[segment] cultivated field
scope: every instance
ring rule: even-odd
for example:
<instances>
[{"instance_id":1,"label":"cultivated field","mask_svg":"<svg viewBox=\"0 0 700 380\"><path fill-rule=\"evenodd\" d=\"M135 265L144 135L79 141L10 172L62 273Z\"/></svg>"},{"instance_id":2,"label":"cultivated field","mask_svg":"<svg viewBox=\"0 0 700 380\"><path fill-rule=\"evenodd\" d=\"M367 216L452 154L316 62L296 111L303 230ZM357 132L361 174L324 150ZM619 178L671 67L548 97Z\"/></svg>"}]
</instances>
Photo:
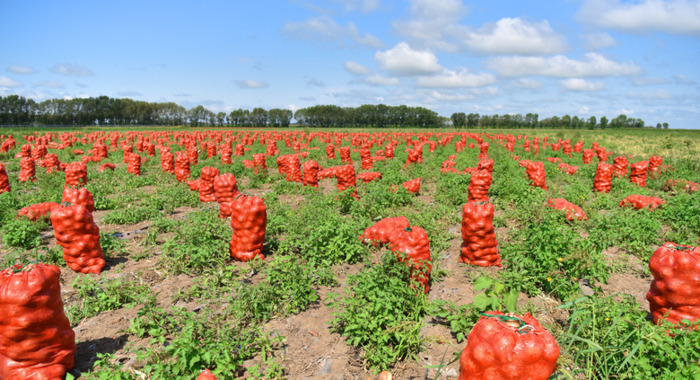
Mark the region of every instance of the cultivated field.
<instances>
[{"instance_id":1,"label":"cultivated field","mask_svg":"<svg viewBox=\"0 0 700 380\"><path fill-rule=\"evenodd\" d=\"M68 375L88 379L193 379L207 367L220 378L376 379L380 371L389 370L395 379L458 378L461 354L471 329L485 311L531 313L556 339L561 353L553 379L700 379L700 330L653 324L646 297L653 279L647 262L664 242L700 246L700 192L663 188L671 178L700 183L700 131L442 130L178 130L138 128L133 130L87 129L79 131L0 130L0 144L12 133L18 144L0 155L12 191L0 193L0 261L3 269L17 263L44 262L61 267L61 297L78 342L75 366ZM107 262L100 274L78 274L65 264L50 222L17 217L19 209L41 202L62 202L65 174L36 165L36 181L19 182L21 145L36 146L43 135L49 152L66 164L91 156L96 141L108 146L108 158L87 162L88 188L96 209L92 214ZM237 261L230 259L231 218L220 218L219 202L200 202L200 193L162 169L160 148L169 146L172 153L196 147L196 160L189 156L191 182L207 167L235 175L239 192L264 199L267 216L262 260ZM493 224L502 266L483 267L461 262L463 205L468 201L470 181L489 159L494 161L487 201L494 205ZM413 227L423 227L429 239L432 270L427 294L419 282L406 283L416 274L388 246L376 247L358 239L364 230L383 218L405 216ZM323 168L341 166L340 147L349 147L355 173L381 172L381 178L338 193L335 178L318 179L319 188L288 180L278 170L278 157L297 153L301 164L314 160ZM600 155L627 157L630 164L661 155L664 165L647 177L645 188L630 182L629 174L612 178L610 192L593 191ZM549 198L563 198L582 208L587 220L567 220L565 213L546 206ZM665 203L651 211L618 205L628 195L658 196ZM532 186L523 160L544 162L547 190ZM564 154L562 141L584 142L583 149L600 146L591 163L583 163L583 151ZM125 146L141 157L140 176L128 172L124 157ZM254 153L268 154L271 141L279 151L265 156L266 168L250 167ZM417 195L401 186L402 182L422 178ZM371 169L362 169L363 148L371 151ZM222 145L232 149L231 165L222 163ZM406 163L410 156L422 148L422 162ZM579 167L573 175L561 169L560 162ZM391 141L396 141L393 160L385 156ZM97 172L103 163L114 163L116 169ZM335 159L327 157L327 144L334 144ZM536 136L539 142L537 155L529 148ZM700 283L689 291L699 301Z\"/></svg>"}]
</instances>

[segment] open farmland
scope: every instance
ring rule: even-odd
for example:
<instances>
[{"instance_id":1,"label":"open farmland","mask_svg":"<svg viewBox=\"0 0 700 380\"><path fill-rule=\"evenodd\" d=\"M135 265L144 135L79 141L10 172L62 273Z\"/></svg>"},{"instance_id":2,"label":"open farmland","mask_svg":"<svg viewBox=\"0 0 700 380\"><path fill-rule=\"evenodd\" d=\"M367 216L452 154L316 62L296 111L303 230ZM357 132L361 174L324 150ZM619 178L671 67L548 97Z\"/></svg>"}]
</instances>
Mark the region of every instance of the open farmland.
<instances>
[{"instance_id":1,"label":"open farmland","mask_svg":"<svg viewBox=\"0 0 700 380\"><path fill-rule=\"evenodd\" d=\"M561 353L553 379L620 379L700 378L700 330L653 324L646 295L653 279L647 262L664 242L700 246L700 192L668 187L668 180L700 181L700 134L696 131L566 131L544 130L453 131L195 130L140 129L132 131L93 129L79 132L49 131L10 131L17 144L0 154L12 191L0 193L0 257L3 269L17 263L42 262L61 267L61 296L78 344L75 365L69 374L88 379L193 379L207 367L220 378L374 379L381 370L390 370L395 379L457 378L467 335L484 311L531 313L556 339ZM39 163L46 159L36 148L43 145L62 163L86 162L89 189L96 209L92 214L106 262L100 274L78 274L66 265L49 222L16 216L20 209L40 202L62 202L65 176L60 170L49 173ZM190 181L199 179L204 167L235 175L239 192L264 200L267 217L262 254L266 257L245 262L230 259L229 244L233 233L230 218L220 218L219 202L200 202L200 193L161 168L162 148L174 153L189 151ZM493 223L502 267L461 263L463 205L468 202L470 182L493 159L488 201L494 206ZM388 246L376 247L358 239L365 230L381 219L401 216L428 234L432 270L427 294L419 282L406 283L416 275ZM318 188L295 181L278 169L281 156L297 155L302 166L313 159L324 169L342 166L340 148L347 146L355 173L380 172L381 178L338 192L336 178L318 178ZM647 174L645 187L630 182L628 166L623 176L613 176L609 192L593 191L600 160L625 156L631 165L661 155L663 164ZM563 198L582 208L587 220L567 220L565 213L546 206L550 198ZM652 211L618 205L630 195L658 196L664 203ZM36 157L36 181L19 182L22 150ZM543 162L546 190L532 185L523 160ZM420 178L420 189L416 194L400 184ZM107 146L107 158L94 159L96 143ZM265 169L253 165L253 154L264 154ZM139 155L140 175L134 174L131 155ZM222 163L223 146L231 150L231 163ZM115 163L114 170L97 171L104 163ZM569 175L559 163L579 167ZM590 163L584 163L585 150L594 155ZM387 146L392 146L394 157L389 159ZM336 157L328 158L329 143ZM0 142L9 141L5 130Z\"/></svg>"}]
</instances>

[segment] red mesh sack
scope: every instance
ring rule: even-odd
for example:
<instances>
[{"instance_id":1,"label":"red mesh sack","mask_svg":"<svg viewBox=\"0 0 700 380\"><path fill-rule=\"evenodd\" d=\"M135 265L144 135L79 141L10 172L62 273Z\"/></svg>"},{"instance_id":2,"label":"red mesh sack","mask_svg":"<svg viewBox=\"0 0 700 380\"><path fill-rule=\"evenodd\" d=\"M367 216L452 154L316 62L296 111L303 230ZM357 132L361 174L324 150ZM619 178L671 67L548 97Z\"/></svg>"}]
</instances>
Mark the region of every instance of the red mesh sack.
<instances>
[{"instance_id":1,"label":"red mesh sack","mask_svg":"<svg viewBox=\"0 0 700 380\"><path fill-rule=\"evenodd\" d=\"M489 173L493 173L494 161L491 159L487 158L479 161L477 165L477 170L485 170L489 172Z\"/></svg>"},{"instance_id":2,"label":"red mesh sack","mask_svg":"<svg viewBox=\"0 0 700 380\"><path fill-rule=\"evenodd\" d=\"M600 161L597 167L596 173L593 184L593 190L599 192L608 193L612 186L612 180L614 167L610 164Z\"/></svg>"},{"instance_id":3,"label":"red mesh sack","mask_svg":"<svg viewBox=\"0 0 700 380\"><path fill-rule=\"evenodd\" d=\"M231 224L233 231L232 238L229 245L231 257L240 261L248 261L258 257L264 259L262 252L265 236L267 221L266 207L263 199L255 196L247 196L243 194L239 194L233 201L230 206L231 212Z\"/></svg>"},{"instance_id":4,"label":"red mesh sack","mask_svg":"<svg viewBox=\"0 0 700 380\"><path fill-rule=\"evenodd\" d=\"M488 195L489 189L492 182L492 177L491 173L486 170L479 170L472 174L470 179L470 183L468 187L468 201L487 202L489 201Z\"/></svg>"},{"instance_id":5,"label":"red mesh sack","mask_svg":"<svg viewBox=\"0 0 700 380\"><path fill-rule=\"evenodd\" d=\"M105 164L101 164L98 168L98 172L102 173L103 172L107 170L111 170L111 171L115 170L116 166L115 164L109 163L103 163Z\"/></svg>"},{"instance_id":6,"label":"red mesh sack","mask_svg":"<svg viewBox=\"0 0 700 380\"><path fill-rule=\"evenodd\" d=\"M34 221L41 219L39 218L49 221L49 214L52 208L60 205L54 202L44 202L42 203L36 204L29 206L23 208L18 211L18 217L20 216L27 217L29 220Z\"/></svg>"},{"instance_id":7,"label":"red mesh sack","mask_svg":"<svg viewBox=\"0 0 700 380\"><path fill-rule=\"evenodd\" d=\"M574 146L574 152L579 153L580 153L582 148L583 148L584 144L584 142L582 141L578 141Z\"/></svg>"},{"instance_id":8,"label":"red mesh sack","mask_svg":"<svg viewBox=\"0 0 700 380\"><path fill-rule=\"evenodd\" d=\"M60 289L60 269L54 265L40 264L31 264L24 267L16 265L0 272L0 379L49 379L56 380L63 379L67 371L73 367L76 350L75 335L65 314Z\"/></svg>"},{"instance_id":9,"label":"red mesh sack","mask_svg":"<svg viewBox=\"0 0 700 380\"><path fill-rule=\"evenodd\" d=\"M391 159L395 158L394 157L394 145L390 144L387 144L385 147L385 154L386 158Z\"/></svg>"},{"instance_id":10,"label":"red mesh sack","mask_svg":"<svg viewBox=\"0 0 700 380\"><path fill-rule=\"evenodd\" d=\"M266 173L267 168L265 155L261 153L256 153L252 155L254 166L253 168L255 173Z\"/></svg>"},{"instance_id":11,"label":"red mesh sack","mask_svg":"<svg viewBox=\"0 0 700 380\"><path fill-rule=\"evenodd\" d=\"M199 191L200 183L201 183L201 179L195 179L197 180L186 181L187 186L189 187L191 191Z\"/></svg>"},{"instance_id":12,"label":"red mesh sack","mask_svg":"<svg viewBox=\"0 0 700 380\"><path fill-rule=\"evenodd\" d=\"M570 175L575 175L578 169L578 166L573 166L563 162L559 164L559 169L566 173Z\"/></svg>"},{"instance_id":13,"label":"red mesh sack","mask_svg":"<svg viewBox=\"0 0 700 380\"><path fill-rule=\"evenodd\" d=\"M408 167L413 164L418 163L422 160L422 149L418 148L408 150L408 156L406 161L404 165L404 168Z\"/></svg>"},{"instance_id":14,"label":"red mesh sack","mask_svg":"<svg viewBox=\"0 0 700 380\"><path fill-rule=\"evenodd\" d=\"M220 150L221 158L221 163L227 165L233 164L232 163L232 156L233 152L231 148L230 144L224 144Z\"/></svg>"},{"instance_id":15,"label":"red mesh sack","mask_svg":"<svg viewBox=\"0 0 700 380\"><path fill-rule=\"evenodd\" d=\"M30 157L23 157L20 161L20 170L18 179L20 183L21 182L32 181L33 183L36 179L35 174L36 174L35 163L34 159Z\"/></svg>"},{"instance_id":16,"label":"red mesh sack","mask_svg":"<svg viewBox=\"0 0 700 380\"><path fill-rule=\"evenodd\" d=\"M407 181L401 184L409 193L413 194L418 195L420 190L422 178L420 177L415 179Z\"/></svg>"},{"instance_id":17,"label":"red mesh sack","mask_svg":"<svg viewBox=\"0 0 700 380\"><path fill-rule=\"evenodd\" d=\"M531 162L527 163L526 173L531 182L530 185L531 186L539 187L547 191L546 180L546 175L544 163L536 160Z\"/></svg>"},{"instance_id":18,"label":"red mesh sack","mask_svg":"<svg viewBox=\"0 0 700 380\"><path fill-rule=\"evenodd\" d=\"M585 149L583 150L582 159L584 164L588 164L592 162L594 154L594 151L591 149Z\"/></svg>"},{"instance_id":19,"label":"red mesh sack","mask_svg":"<svg viewBox=\"0 0 700 380\"><path fill-rule=\"evenodd\" d=\"M357 178L363 183L368 183L378 179L382 179L382 173L380 172L365 172L357 175Z\"/></svg>"},{"instance_id":20,"label":"red mesh sack","mask_svg":"<svg viewBox=\"0 0 700 380\"><path fill-rule=\"evenodd\" d=\"M349 164L347 165L337 166L321 170L318 174L319 179L335 177L337 182L336 186L339 192L345 191L349 188L355 188L357 179L353 165ZM357 197L356 191L354 191L352 196Z\"/></svg>"},{"instance_id":21,"label":"red mesh sack","mask_svg":"<svg viewBox=\"0 0 700 380\"><path fill-rule=\"evenodd\" d=\"M69 267L75 271L81 273L100 273L105 264L104 258L104 254L101 248L100 241L99 228L95 225L92 215L85 206L81 205L58 206L51 211L51 220L53 227L55 236L58 244L63 247L63 257Z\"/></svg>"},{"instance_id":22,"label":"red mesh sack","mask_svg":"<svg viewBox=\"0 0 700 380\"><path fill-rule=\"evenodd\" d=\"M70 162L65 168L65 182L64 187L80 187L85 186L88 182L87 171L87 167L85 163L81 162Z\"/></svg>"},{"instance_id":23,"label":"red mesh sack","mask_svg":"<svg viewBox=\"0 0 700 380\"><path fill-rule=\"evenodd\" d=\"M188 156L186 152L182 151L176 152L175 167L175 172L176 178L178 182L182 182L186 180L190 177L190 161Z\"/></svg>"},{"instance_id":24,"label":"red mesh sack","mask_svg":"<svg viewBox=\"0 0 700 380\"><path fill-rule=\"evenodd\" d=\"M453 168L456 166L456 162L455 162L450 159L448 159L441 164L441 168L445 169L446 168Z\"/></svg>"},{"instance_id":25,"label":"red mesh sack","mask_svg":"<svg viewBox=\"0 0 700 380\"><path fill-rule=\"evenodd\" d=\"M9 180L4 164L0 163L0 194L11 191L11 186L10 188Z\"/></svg>"},{"instance_id":26,"label":"red mesh sack","mask_svg":"<svg viewBox=\"0 0 700 380\"><path fill-rule=\"evenodd\" d=\"M353 162L351 158L351 152L350 147L346 146L344 146L339 148L339 153L341 160L341 162L348 164L352 164Z\"/></svg>"},{"instance_id":27,"label":"red mesh sack","mask_svg":"<svg viewBox=\"0 0 700 380\"><path fill-rule=\"evenodd\" d=\"M627 176L627 172L629 164L627 158L623 156L618 156L620 157L616 157L613 159L614 171L614 176L618 178L622 178Z\"/></svg>"},{"instance_id":28,"label":"red mesh sack","mask_svg":"<svg viewBox=\"0 0 700 380\"><path fill-rule=\"evenodd\" d=\"M368 149L360 149L361 167L362 170L367 170L372 169L373 165L373 159L372 161L371 151Z\"/></svg>"},{"instance_id":29,"label":"red mesh sack","mask_svg":"<svg viewBox=\"0 0 700 380\"><path fill-rule=\"evenodd\" d=\"M87 210L91 213L95 211L94 202L93 197L90 191L85 188L64 188L62 199L62 203L68 203L85 206Z\"/></svg>"},{"instance_id":30,"label":"red mesh sack","mask_svg":"<svg viewBox=\"0 0 700 380\"><path fill-rule=\"evenodd\" d=\"M630 182L635 184L641 187L646 187L647 171L648 165L648 161L641 161L631 165L630 174Z\"/></svg>"},{"instance_id":31,"label":"red mesh sack","mask_svg":"<svg viewBox=\"0 0 700 380\"><path fill-rule=\"evenodd\" d=\"M460 262L469 263L480 266L496 266L501 267L500 258L497 247L497 242L494 228L492 222L494 215L494 207L491 203L485 202L468 202L463 206L462 221L462 240Z\"/></svg>"},{"instance_id":32,"label":"red mesh sack","mask_svg":"<svg viewBox=\"0 0 700 380\"><path fill-rule=\"evenodd\" d=\"M566 219L570 221L575 220L586 220L588 219L582 208L562 198L549 198L547 204L547 206L557 210L565 211Z\"/></svg>"},{"instance_id":33,"label":"red mesh sack","mask_svg":"<svg viewBox=\"0 0 700 380\"><path fill-rule=\"evenodd\" d=\"M555 163L562 162L562 159L557 157L548 157L545 159L551 163Z\"/></svg>"},{"instance_id":34,"label":"red mesh sack","mask_svg":"<svg viewBox=\"0 0 700 380\"><path fill-rule=\"evenodd\" d=\"M175 164L174 159L175 161L174 155L169 151L165 150L161 150L161 167L162 171L172 174L175 174Z\"/></svg>"},{"instance_id":35,"label":"red mesh sack","mask_svg":"<svg viewBox=\"0 0 700 380\"><path fill-rule=\"evenodd\" d=\"M691 181L680 179L670 179L665 182L663 187L664 191L685 191L691 193L695 192L700 190L700 184ZM1 177L1 171L0 174L0 182L2 182ZM1 183L0 186L0 193L2 193L1 187Z\"/></svg>"},{"instance_id":36,"label":"red mesh sack","mask_svg":"<svg viewBox=\"0 0 700 380\"><path fill-rule=\"evenodd\" d=\"M336 158L335 151L335 146L332 144L327 144L326 147L326 155L328 159L334 159Z\"/></svg>"},{"instance_id":37,"label":"red mesh sack","mask_svg":"<svg viewBox=\"0 0 700 380\"><path fill-rule=\"evenodd\" d=\"M138 176L142 175L141 174L141 157L139 154L133 153L128 156L127 161L127 171L132 174Z\"/></svg>"},{"instance_id":38,"label":"red mesh sack","mask_svg":"<svg viewBox=\"0 0 700 380\"><path fill-rule=\"evenodd\" d=\"M599 148L595 151L599 161L603 162L607 162L608 158L608 152L603 148Z\"/></svg>"},{"instance_id":39,"label":"red mesh sack","mask_svg":"<svg viewBox=\"0 0 700 380\"><path fill-rule=\"evenodd\" d=\"M198 151L196 147L197 146L191 145L186 151L186 152L188 159L190 165L197 165L198 163Z\"/></svg>"},{"instance_id":40,"label":"red mesh sack","mask_svg":"<svg viewBox=\"0 0 700 380\"><path fill-rule=\"evenodd\" d=\"M647 209L651 211L663 205L665 202L663 199L655 197L639 195L630 195L625 198L619 203L620 207L630 205L636 209L636 210Z\"/></svg>"},{"instance_id":41,"label":"red mesh sack","mask_svg":"<svg viewBox=\"0 0 700 380\"><path fill-rule=\"evenodd\" d=\"M44 165L46 168L46 173L50 174L54 172L55 171L59 171L60 163L56 154L52 153L51 154L47 154L44 159Z\"/></svg>"},{"instance_id":42,"label":"red mesh sack","mask_svg":"<svg viewBox=\"0 0 700 380\"><path fill-rule=\"evenodd\" d=\"M468 337L466 346L460 356L460 369L459 380L546 380L553 374L557 367L556 363L560 354L559 346L553 336L533 317L529 313L522 316L511 314L506 315L497 311L491 311L484 314L474 326Z\"/></svg>"},{"instance_id":43,"label":"red mesh sack","mask_svg":"<svg viewBox=\"0 0 700 380\"><path fill-rule=\"evenodd\" d=\"M651 156L648 161L649 163L647 173L653 177L655 177L661 173L662 166L663 162L663 158L660 156Z\"/></svg>"},{"instance_id":44,"label":"red mesh sack","mask_svg":"<svg viewBox=\"0 0 700 380\"><path fill-rule=\"evenodd\" d=\"M682 320L697 321L700 317L700 247L695 247L667 242L654 252L649 262L649 267L654 279L646 296L649 302L652 319L657 325L662 320L666 320L677 325Z\"/></svg>"},{"instance_id":45,"label":"red mesh sack","mask_svg":"<svg viewBox=\"0 0 700 380\"><path fill-rule=\"evenodd\" d=\"M202 167L200 174L200 181L198 189L199 194L199 198L201 202L212 202L216 201L215 195L214 184L214 180L219 174L219 170L213 167Z\"/></svg>"},{"instance_id":46,"label":"red mesh sack","mask_svg":"<svg viewBox=\"0 0 700 380\"><path fill-rule=\"evenodd\" d=\"M384 218L366 229L359 237L359 241L372 244L374 246L378 246L388 244L391 234L397 230L401 230L410 227L409 221L403 216L398 217Z\"/></svg>"},{"instance_id":47,"label":"red mesh sack","mask_svg":"<svg viewBox=\"0 0 700 380\"><path fill-rule=\"evenodd\" d=\"M197 379L198 380L217 380L215 376L207 369L205 369L205 370L201 372Z\"/></svg>"},{"instance_id":48,"label":"red mesh sack","mask_svg":"<svg viewBox=\"0 0 700 380\"><path fill-rule=\"evenodd\" d=\"M220 205L220 213L219 217L223 218L231 216L231 204L235 198L239 193L237 186L237 181L235 175L231 173L228 173L216 176L213 182L214 188L214 193L216 200Z\"/></svg>"},{"instance_id":49,"label":"red mesh sack","mask_svg":"<svg viewBox=\"0 0 700 380\"><path fill-rule=\"evenodd\" d=\"M301 169L301 165L299 156L294 154L290 155L284 156L286 161L286 169L287 167L286 176L286 180L292 182L302 182Z\"/></svg>"},{"instance_id":50,"label":"red mesh sack","mask_svg":"<svg viewBox=\"0 0 700 380\"><path fill-rule=\"evenodd\" d=\"M303 165L303 185L306 186L319 187L318 182L318 174L321 168L321 166L315 160L306 161Z\"/></svg>"},{"instance_id":51,"label":"red mesh sack","mask_svg":"<svg viewBox=\"0 0 700 380\"><path fill-rule=\"evenodd\" d=\"M273 156L277 154L279 152L276 147L276 143L274 142L270 142L266 147L266 156Z\"/></svg>"},{"instance_id":52,"label":"red mesh sack","mask_svg":"<svg viewBox=\"0 0 700 380\"><path fill-rule=\"evenodd\" d=\"M243 144L238 144L235 146L234 155L237 156L243 156L245 153L245 148Z\"/></svg>"},{"instance_id":53,"label":"red mesh sack","mask_svg":"<svg viewBox=\"0 0 700 380\"><path fill-rule=\"evenodd\" d=\"M429 292L429 279L432 266L431 261L429 241L426 231L420 227L413 226L400 229L395 229L389 236L389 246L392 251L400 257L404 256L406 261L411 260L407 264L411 265L411 278L421 283L425 294Z\"/></svg>"}]
</instances>

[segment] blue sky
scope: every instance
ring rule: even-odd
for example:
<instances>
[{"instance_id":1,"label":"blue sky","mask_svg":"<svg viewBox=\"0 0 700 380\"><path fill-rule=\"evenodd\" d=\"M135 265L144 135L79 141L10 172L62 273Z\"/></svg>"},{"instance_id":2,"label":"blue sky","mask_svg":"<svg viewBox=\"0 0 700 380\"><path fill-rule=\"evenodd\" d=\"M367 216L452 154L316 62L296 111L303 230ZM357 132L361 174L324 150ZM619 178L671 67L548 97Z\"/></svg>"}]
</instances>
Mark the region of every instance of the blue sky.
<instances>
[{"instance_id":1,"label":"blue sky","mask_svg":"<svg viewBox=\"0 0 700 380\"><path fill-rule=\"evenodd\" d=\"M19 94L36 100L107 95L151 101L174 101L188 108L201 104L215 112L254 107L296 109L324 103L351 106L377 104L425 106L446 117L455 112L490 114L537 112L541 118L556 115L616 117L620 112L652 124L667 122L674 128L700 128L700 0L465 1L455 0L388 0L134 1L0 1L0 95Z\"/></svg>"}]
</instances>

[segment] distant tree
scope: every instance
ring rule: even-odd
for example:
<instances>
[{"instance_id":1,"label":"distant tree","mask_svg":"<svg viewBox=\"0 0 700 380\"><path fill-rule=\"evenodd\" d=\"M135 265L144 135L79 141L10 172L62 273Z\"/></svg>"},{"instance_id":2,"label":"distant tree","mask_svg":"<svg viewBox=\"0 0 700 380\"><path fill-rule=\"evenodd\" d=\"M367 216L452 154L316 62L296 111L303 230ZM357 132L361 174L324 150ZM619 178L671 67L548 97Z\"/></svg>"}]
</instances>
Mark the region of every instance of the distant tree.
<instances>
[{"instance_id":1,"label":"distant tree","mask_svg":"<svg viewBox=\"0 0 700 380\"><path fill-rule=\"evenodd\" d=\"M596 127L597 123L596 117L595 116L591 116L588 120L587 124L589 129L592 129Z\"/></svg>"},{"instance_id":2,"label":"distant tree","mask_svg":"<svg viewBox=\"0 0 700 380\"><path fill-rule=\"evenodd\" d=\"M602 129L606 129L608 125L608 121L607 117L603 116L602 116L600 120L600 128Z\"/></svg>"},{"instance_id":3,"label":"distant tree","mask_svg":"<svg viewBox=\"0 0 700 380\"><path fill-rule=\"evenodd\" d=\"M663 123L663 128L666 129L670 128L669 127L669 124L666 122Z\"/></svg>"},{"instance_id":4,"label":"distant tree","mask_svg":"<svg viewBox=\"0 0 700 380\"><path fill-rule=\"evenodd\" d=\"M467 126L467 115L463 112L459 112L457 113L453 113L451 116L452 123L453 127L458 128L463 128Z\"/></svg>"}]
</instances>

